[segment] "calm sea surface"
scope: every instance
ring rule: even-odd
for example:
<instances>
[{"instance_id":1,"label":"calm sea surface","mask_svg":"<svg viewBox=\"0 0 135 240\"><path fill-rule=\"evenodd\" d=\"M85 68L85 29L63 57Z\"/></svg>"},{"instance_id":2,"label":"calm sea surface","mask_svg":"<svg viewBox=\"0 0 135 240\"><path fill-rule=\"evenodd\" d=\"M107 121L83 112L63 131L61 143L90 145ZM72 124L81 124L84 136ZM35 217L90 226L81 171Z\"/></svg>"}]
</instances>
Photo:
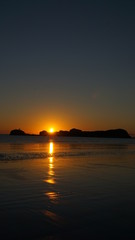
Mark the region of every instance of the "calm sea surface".
<instances>
[{"instance_id":1,"label":"calm sea surface","mask_svg":"<svg viewBox=\"0 0 135 240\"><path fill-rule=\"evenodd\" d=\"M23 136L8 136L0 135L0 240L24 240L65 239L124 239L130 240L135 238L135 139L108 139L55 137L55 138Z\"/></svg>"}]
</instances>

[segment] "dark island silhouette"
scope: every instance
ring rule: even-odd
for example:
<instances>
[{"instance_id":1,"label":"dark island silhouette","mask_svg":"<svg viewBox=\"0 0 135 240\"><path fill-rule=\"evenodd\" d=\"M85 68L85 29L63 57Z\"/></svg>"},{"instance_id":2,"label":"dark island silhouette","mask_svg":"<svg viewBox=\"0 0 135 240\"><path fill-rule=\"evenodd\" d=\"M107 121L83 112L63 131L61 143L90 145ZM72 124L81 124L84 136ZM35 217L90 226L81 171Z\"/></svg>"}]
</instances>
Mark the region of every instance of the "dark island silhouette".
<instances>
[{"instance_id":1,"label":"dark island silhouette","mask_svg":"<svg viewBox=\"0 0 135 240\"><path fill-rule=\"evenodd\" d=\"M22 136L40 136L36 134L32 134L26 133L22 130L20 129L13 129L15 130L11 130L9 135Z\"/></svg>"},{"instance_id":2,"label":"dark island silhouette","mask_svg":"<svg viewBox=\"0 0 135 240\"><path fill-rule=\"evenodd\" d=\"M26 135L26 134L23 130L19 129L13 129L15 130L11 130L10 135Z\"/></svg>"},{"instance_id":3,"label":"dark island silhouette","mask_svg":"<svg viewBox=\"0 0 135 240\"><path fill-rule=\"evenodd\" d=\"M127 131L123 129L114 129L102 131L83 131L79 129L74 128L68 131L61 130L57 132L51 133L48 132L44 130L42 131L40 131L39 135L33 134L29 134L24 132L23 130L19 129L15 129L10 132L10 135L25 136L53 136L70 137L87 137L104 138L131 138L131 137Z\"/></svg>"}]
</instances>

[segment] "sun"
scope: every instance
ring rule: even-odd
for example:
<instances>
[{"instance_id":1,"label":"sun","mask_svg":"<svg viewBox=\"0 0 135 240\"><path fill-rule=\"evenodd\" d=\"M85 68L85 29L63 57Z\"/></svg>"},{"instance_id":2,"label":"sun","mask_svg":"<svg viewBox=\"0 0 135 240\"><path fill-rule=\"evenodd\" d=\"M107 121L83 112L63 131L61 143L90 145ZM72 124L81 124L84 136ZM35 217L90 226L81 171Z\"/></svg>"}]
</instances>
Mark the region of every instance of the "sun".
<instances>
[{"instance_id":1,"label":"sun","mask_svg":"<svg viewBox=\"0 0 135 240\"><path fill-rule=\"evenodd\" d=\"M52 128L50 128L49 132L52 133L54 133L54 129Z\"/></svg>"}]
</instances>

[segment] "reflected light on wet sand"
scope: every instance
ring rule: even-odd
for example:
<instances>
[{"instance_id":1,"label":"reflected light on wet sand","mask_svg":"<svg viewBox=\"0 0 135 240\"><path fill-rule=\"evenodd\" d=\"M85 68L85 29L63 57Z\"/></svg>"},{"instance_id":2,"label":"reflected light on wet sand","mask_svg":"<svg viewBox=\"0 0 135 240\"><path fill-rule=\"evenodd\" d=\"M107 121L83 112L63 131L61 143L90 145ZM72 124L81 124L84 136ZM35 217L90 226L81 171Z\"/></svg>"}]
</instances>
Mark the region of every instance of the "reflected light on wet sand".
<instances>
[{"instance_id":1,"label":"reflected light on wet sand","mask_svg":"<svg viewBox=\"0 0 135 240\"><path fill-rule=\"evenodd\" d=\"M53 157L50 157L49 160L50 166L52 164L53 166L52 162L53 164Z\"/></svg>"},{"instance_id":2,"label":"reflected light on wet sand","mask_svg":"<svg viewBox=\"0 0 135 240\"><path fill-rule=\"evenodd\" d=\"M54 175L54 171L52 170L54 166L53 165L53 157L50 157L49 160L49 169L48 173L51 177L52 176Z\"/></svg>"},{"instance_id":3,"label":"reflected light on wet sand","mask_svg":"<svg viewBox=\"0 0 135 240\"><path fill-rule=\"evenodd\" d=\"M53 171L54 166L53 161L53 155L52 157L53 151L53 142L50 142L49 145L49 154L52 156L48 158L49 160L49 165L48 163L49 168L48 173L48 179L44 180L46 182L50 184L55 184L56 182L53 177L55 174L54 169Z\"/></svg>"},{"instance_id":4,"label":"reflected light on wet sand","mask_svg":"<svg viewBox=\"0 0 135 240\"><path fill-rule=\"evenodd\" d=\"M46 210L42 212L44 213L43 214L49 219L50 219L50 221L54 222L56 224L60 224L61 226L64 222L64 219L62 217L51 211Z\"/></svg>"},{"instance_id":5,"label":"reflected light on wet sand","mask_svg":"<svg viewBox=\"0 0 135 240\"><path fill-rule=\"evenodd\" d=\"M50 184L55 184L56 183L54 179L52 178L45 180L44 181Z\"/></svg>"},{"instance_id":6,"label":"reflected light on wet sand","mask_svg":"<svg viewBox=\"0 0 135 240\"><path fill-rule=\"evenodd\" d=\"M59 196L59 194L55 192L48 192L44 194L51 200L54 201L58 200Z\"/></svg>"},{"instance_id":7,"label":"reflected light on wet sand","mask_svg":"<svg viewBox=\"0 0 135 240\"><path fill-rule=\"evenodd\" d=\"M48 157L48 179L44 180L46 182L50 184L54 184L56 183L55 179L54 164L53 151L54 153L53 142L50 142L49 145L49 151L50 157ZM49 200L52 204L58 204L59 202L60 194L57 192L55 192L55 187L51 187L50 191L45 192L45 195ZM56 223L54 224L59 224L60 222L60 225L63 221L64 220L53 211L50 211L46 210L42 213L49 219L49 221Z\"/></svg>"},{"instance_id":8,"label":"reflected light on wet sand","mask_svg":"<svg viewBox=\"0 0 135 240\"><path fill-rule=\"evenodd\" d=\"M53 142L50 142L49 145L49 152L52 156L53 152Z\"/></svg>"}]
</instances>

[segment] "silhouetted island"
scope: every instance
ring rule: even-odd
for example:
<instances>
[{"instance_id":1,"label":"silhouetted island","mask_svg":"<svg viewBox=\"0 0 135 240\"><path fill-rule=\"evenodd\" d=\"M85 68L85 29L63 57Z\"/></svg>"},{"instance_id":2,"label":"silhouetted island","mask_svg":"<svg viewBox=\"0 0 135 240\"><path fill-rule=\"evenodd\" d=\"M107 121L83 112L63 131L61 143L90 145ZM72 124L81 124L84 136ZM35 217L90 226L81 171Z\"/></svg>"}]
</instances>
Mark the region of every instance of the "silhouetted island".
<instances>
[{"instance_id":1,"label":"silhouetted island","mask_svg":"<svg viewBox=\"0 0 135 240\"><path fill-rule=\"evenodd\" d=\"M33 134L25 133L23 130L19 129L13 129L15 130L11 130L10 135L23 136L39 136L37 134Z\"/></svg>"},{"instance_id":2,"label":"silhouetted island","mask_svg":"<svg viewBox=\"0 0 135 240\"><path fill-rule=\"evenodd\" d=\"M29 134L24 132L23 130L19 129L15 129L10 132L10 135L16 135L21 136L19 135L26 136L53 136L70 137L87 137L104 138L131 138L131 137L126 130L122 129L115 129L103 131L83 131L79 129L74 128L68 131L65 131L61 130L57 132L51 133L51 134L48 132L44 130L39 133L39 135L33 134Z\"/></svg>"},{"instance_id":3,"label":"silhouetted island","mask_svg":"<svg viewBox=\"0 0 135 240\"><path fill-rule=\"evenodd\" d=\"M44 130L40 132L39 135L42 136L47 136L48 134L48 132Z\"/></svg>"},{"instance_id":4,"label":"silhouetted island","mask_svg":"<svg viewBox=\"0 0 135 240\"><path fill-rule=\"evenodd\" d=\"M65 131L61 130L58 132L53 133L53 135L57 136L61 136L78 137L87 137L104 138L131 138L131 137L126 130L122 129L115 129L103 131L83 131L79 129L74 128L68 131ZM44 136L51 135L46 131L44 130L39 133L40 136Z\"/></svg>"},{"instance_id":5,"label":"silhouetted island","mask_svg":"<svg viewBox=\"0 0 135 240\"><path fill-rule=\"evenodd\" d=\"M23 130L19 129L13 129L15 130L11 130L10 135L26 135L26 134Z\"/></svg>"}]
</instances>

